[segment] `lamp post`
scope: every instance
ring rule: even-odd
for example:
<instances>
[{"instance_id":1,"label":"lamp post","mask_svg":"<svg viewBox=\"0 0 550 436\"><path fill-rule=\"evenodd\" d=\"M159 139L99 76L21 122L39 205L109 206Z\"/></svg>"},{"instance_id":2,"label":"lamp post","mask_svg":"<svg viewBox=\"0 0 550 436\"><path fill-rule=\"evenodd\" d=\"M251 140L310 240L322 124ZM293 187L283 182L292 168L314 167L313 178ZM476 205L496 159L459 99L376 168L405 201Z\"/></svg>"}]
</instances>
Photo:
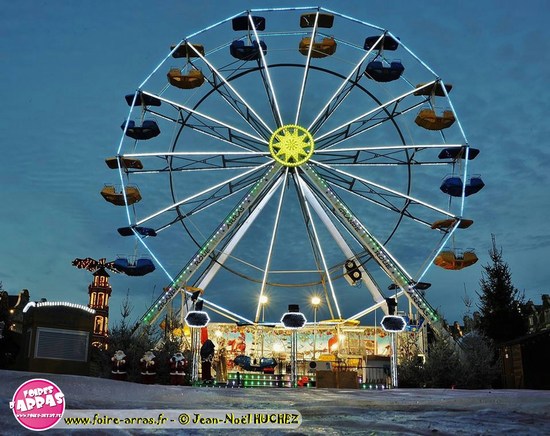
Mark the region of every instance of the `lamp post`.
<instances>
[{"instance_id":1,"label":"lamp post","mask_svg":"<svg viewBox=\"0 0 550 436\"><path fill-rule=\"evenodd\" d=\"M260 303L262 307L262 323L264 323L265 319L265 306L267 305L268 301L268 297L265 295L261 295L260 299ZM264 335L263 328L262 326L261 337L261 356L259 357L264 357Z\"/></svg>"},{"instance_id":2,"label":"lamp post","mask_svg":"<svg viewBox=\"0 0 550 436\"><path fill-rule=\"evenodd\" d=\"M316 351L317 329L317 318L316 320L318 305L319 307L321 301L319 297L314 295L311 299L311 304L313 305L314 319L314 328L313 349L313 361L315 361L316 357Z\"/></svg>"},{"instance_id":3,"label":"lamp post","mask_svg":"<svg viewBox=\"0 0 550 436\"><path fill-rule=\"evenodd\" d=\"M291 387L297 387L297 347L298 341L297 334L297 330L303 328L307 321L304 314L299 311L299 305L291 304L287 313L285 313L281 319L281 322L286 329L291 329Z\"/></svg>"},{"instance_id":4,"label":"lamp post","mask_svg":"<svg viewBox=\"0 0 550 436\"><path fill-rule=\"evenodd\" d=\"M208 314L202 310L202 304L196 304L194 309L201 309L189 311L185 317L186 324L190 327L191 331L192 366L191 371L191 381L194 383L198 381L199 377L200 348L201 346L201 328L206 327L210 321Z\"/></svg>"},{"instance_id":5,"label":"lamp post","mask_svg":"<svg viewBox=\"0 0 550 436\"><path fill-rule=\"evenodd\" d=\"M391 360L391 368L392 388L398 388L397 363L397 333L404 331L407 325L407 321L403 317L396 314L397 302L395 298L386 298L386 302L388 307L388 315L384 316L381 322L383 329L387 332L391 333L391 345L392 349Z\"/></svg>"}]
</instances>

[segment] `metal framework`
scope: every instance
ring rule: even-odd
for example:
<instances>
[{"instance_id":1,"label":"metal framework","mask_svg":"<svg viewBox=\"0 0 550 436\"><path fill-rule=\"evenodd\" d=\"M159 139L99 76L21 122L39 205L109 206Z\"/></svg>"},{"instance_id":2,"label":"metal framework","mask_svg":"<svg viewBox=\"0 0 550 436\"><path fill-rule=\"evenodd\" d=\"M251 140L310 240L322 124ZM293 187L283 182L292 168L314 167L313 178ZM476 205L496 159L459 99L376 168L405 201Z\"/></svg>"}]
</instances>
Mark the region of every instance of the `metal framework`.
<instances>
[{"instance_id":1,"label":"metal framework","mask_svg":"<svg viewBox=\"0 0 550 436\"><path fill-rule=\"evenodd\" d=\"M136 324L136 331L155 323L167 305L190 285L204 289L205 307L234 321L261 325L262 297L270 295L273 318L277 320L287 302L306 302L312 289L323 290L327 316L343 320L356 320L379 308L386 312L385 296L405 296L442 337L449 337L440 317L417 286L440 251L452 240L464 210L465 194L452 198L439 192L439 181L449 173L467 180L469 144L442 80L400 40L398 51L407 71L394 82L380 83L366 75L365 66L375 58L390 66L392 53L379 48L392 33L370 23L323 8L264 8L242 12L183 38L140 85L134 96L117 151L119 162L126 158L139 159L144 168L119 166L120 184L138 183L144 199L138 204L125 204L129 226L151 226L159 235L155 238L135 234L139 246L150 253L171 282ZM441 102L455 113L456 123L447 130L427 131L415 124L416 113L423 107L437 108ZM204 84L192 89L177 89L166 83L166 69L176 61L182 72L192 69L203 71ZM157 121L161 134L149 140L129 139L126 125L131 119L141 123L148 118ZM355 260L366 292L350 288L342 268L346 260ZM250 59L234 59L230 54L233 40L249 44ZM333 37L336 52L319 55L312 42ZM465 149L463 159L440 159L436 154L444 149ZM248 15L249 28L243 32L231 30L232 19ZM329 31L319 26L318 12L334 15L334 27ZM311 28L298 27L299 16L306 12L318 14ZM431 224L438 219L454 219L458 222L448 228L432 230ZM266 31L258 30L253 16L266 16ZM425 90L441 86L444 94L436 99ZM308 52L298 52L298 42L309 37ZM185 45L188 58L174 60L173 55ZM376 43L364 49L363 40L376 35ZM384 279L393 284L391 293L378 284ZM161 105L138 104L146 98L156 99ZM224 292L223 287L239 291Z\"/></svg>"}]
</instances>

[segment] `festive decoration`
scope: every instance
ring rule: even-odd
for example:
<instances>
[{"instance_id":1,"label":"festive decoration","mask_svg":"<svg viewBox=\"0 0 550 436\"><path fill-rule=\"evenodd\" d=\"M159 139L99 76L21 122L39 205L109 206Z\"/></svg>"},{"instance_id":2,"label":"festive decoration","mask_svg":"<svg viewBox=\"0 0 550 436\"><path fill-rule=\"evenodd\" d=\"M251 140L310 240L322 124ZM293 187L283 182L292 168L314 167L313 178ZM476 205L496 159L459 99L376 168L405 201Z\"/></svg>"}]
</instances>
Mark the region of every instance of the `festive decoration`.
<instances>
[{"instance_id":1,"label":"festive decoration","mask_svg":"<svg viewBox=\"0 0 550 436\"><path fill-rule=\"evenodd\" d=\"M156 356L154 355L153 351L149 350L150 351L146 351L142 358L140 359L141 377L141 382L144 384L154 384L156 380L156 364L155 360Z\"/></svg>"},{"instance_id":2,"label":"festive decoration","mask_svg":"<svg viewBox=\"0 0 550 436\"><path fill-rule=\"evenodd\" d=\"M186 364L186 360L181 352L177 352L170 359L169 364L170 362L170 385L184 385L184 378L185 374L184 369Z\"/></svg>"},{"instance_id":3,"label":"festive decoration","mask_svg":"<svg viewBox=\"0 0 550 436\"><path fill-rule=\"evenodd\" d=\"M85 269L91 272L95 272L101 269L107 269L113 272L118 273L122 272L115 266L114 261L106 262L106 259L104 258L97 260L88 257L83 259L77 258L72 261L72 265L80 269Z\"/></svg>"},{"instance_id":4,"label":"festive decoration","mask_svg":"<svg viewBox=\"0 0 550 436\"><path fill-rule=\"evenodd\" d=\"M127 380L127 365L125 352L121 350L117 350L111 359L112 365L111 378L117 380Z\"/></svg>"},{"instance_id":5,"label":"festive decoration","mask_svg":"<svg viewBox=\"0 0 550 436\"><path fill-rule=\"evenodd\" d=\"M93 273L93 282L88 286L89 300L88 307L95 311L92 344L97 347L107 349L108 344L109 299L111 295L112 289L109 283L109 275L106 270L109 270L116 273L122 272L116 268L113 262L106 262L105 257L97 260L88 257L83 259L77 258L72 261L72 265L80 269L85 269Z\"/></svg>"}]
</instances>

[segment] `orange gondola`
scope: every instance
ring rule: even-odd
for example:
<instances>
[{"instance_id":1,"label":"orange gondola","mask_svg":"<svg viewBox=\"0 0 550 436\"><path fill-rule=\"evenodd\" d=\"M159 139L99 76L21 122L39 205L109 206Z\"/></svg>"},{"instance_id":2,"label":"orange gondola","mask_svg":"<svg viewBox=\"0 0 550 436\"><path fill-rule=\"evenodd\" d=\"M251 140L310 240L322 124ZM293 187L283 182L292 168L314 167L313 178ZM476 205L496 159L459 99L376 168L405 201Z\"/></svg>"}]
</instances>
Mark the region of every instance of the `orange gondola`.
<instances>
[{"instance_id":1,"label":"orange gondola","mask_svg":"<svg viewBox=\"0 0 550 436\"><path fill-rule=\"evenodd\" d=\"M456 121L454 114L451 110L445 110L442 115L436 115L435 110L426 108L420 111L415 120L416 124L426 129L431 130L442 130L447 128L451 126Z\"/></svg>"},{"instance_id":2,"label":"orange gondola","mask_svg":"<svg viewBox=\"0 0 550 436\"><path fill-rule=\"evenodd\" d=\"M474 264L479 260L473 249L468 249L463 251L458 249L453 250L445 250L438 254L434 260L434 264L442 268L449 270L460 270L464 268L468 267Z\"/></svg>"},{"instance_id":3,"label":"orange gondola","mask_svg":"<svg viewBox=\"0 0 550 436\"><path fill-rule=\"evenodd\" d=\"M440 220L434 222L431 226L432 229L449 229L455 225L458 220L459 222L458 228L463 229L470 227L473 224L473 220L467 219L460 219L460 220L453 218L448 219Z\"/></svg>"},{"instance_id":4,"label":"orange gondola","mask_svg":"<svg viewBox=\"0 0 550 436\"><path fill-rule=\"evenodd\" d=\"M199 87L204 83L205 79L204 75L200 70L196 69L191 69L187 73L183 73L179 68L175 67L171 68L167 74L168 80L171 85L181 89L191 89Z\"/></svg>"},{"instance_id":5,"label":"orange gondola","mask_svg":"<svg viewBox=\"0 0 550 436\"><path fill-rule=\"evenodd\" d=\"M115 157L105 158L106 165L111 169L118 169L120 165L123 168L130 169L143 169L142 163L139 159L122 157L119 158Z\"/></svg>"},{"instance_id":6,"label":"orange gondola","mask_svg":"<svg viewBox=\"0 0 550 436\"><path fill-rule=\"evenodd\" d=\"M115 205L120 206L125 206L124 195L122 191L118 191L114 185L110 185L106 184L102 190L101 194L105 199L107 201ZM126 200L128 205L131 205L138 202L142 199L141 194L137 186L126 186L125 189Z\"/></svg>"},{"instance_id":7,"label":"orange gondola","mask_svg":"<svg viewBox=\"0 0 550 436\"><path fill-rule=\"evenodd\" d=\"M324 37L321 42L313 42L311 53L311 58L323 58L331 55L335 53L336 51L337 44L334 38L328 38ZM311 37L305 37L300 41L299 48L300 53L306 56L308 55L310 46L312 43Z\"/></svg>"}]
</instances>

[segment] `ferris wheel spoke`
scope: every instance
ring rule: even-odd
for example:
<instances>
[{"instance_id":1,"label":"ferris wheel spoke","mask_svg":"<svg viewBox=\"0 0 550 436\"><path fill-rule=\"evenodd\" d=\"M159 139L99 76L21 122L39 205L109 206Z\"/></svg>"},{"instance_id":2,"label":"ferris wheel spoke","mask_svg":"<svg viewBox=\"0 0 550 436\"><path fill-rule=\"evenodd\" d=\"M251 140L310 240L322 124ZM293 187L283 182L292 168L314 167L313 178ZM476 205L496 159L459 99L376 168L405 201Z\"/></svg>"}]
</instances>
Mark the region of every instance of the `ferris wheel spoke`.
<instances>
[{"instance_id":1,"label":"ferris wheel spoke","mask_svg":"<svg viewBox=\"0 0 550 436\"><path fill-rule=\"evenodd\" d=\"M266 167L273 164L270 162L266 162L266 163L243 173L230 178L225 180L210 187L173 204L161 209L154 213L138 221L135 225L140 225L145 223L157 217L162 214L175 209L179 206L182 206L189 202L194 200L200 197L209 192L218 190L218 189L234 182L239 179L249 175L258 170Z\"/></svg>"},{"instance_id":2,"label":"ferris wheel spoke","mask_svg":"<svg viewBox=\"0 0 550 436\"><path fill-rule=\"evenodd\" d=\"M239 169L253 168L265 163L265 157L270 154L267 152L201 152L203 151L169 152L162 151L158 152L126 153L120 158L135 159L147 159L154 162L163 162L160 166L147 165L147 169L135 169L129 168L125 169L126 173L138 175L151 174L156 174L164 172L176 172Z\"/></svg>"},{"instance_id":3,"label":"ferris wheel spoke","mask_svg":"<svg viewBox=\"0 0 550 436\"><path fill-rule=\"evenodd\" d=\"M148 112L159 118L178 124L185 124L186 127L199 133L210 137L235 147L241 148L247 151L258 151L265 147L262 142L265 140L259 141L259 138L247 134L241 130L234 128L230 125L216 120L192 110L187 112L175 103L172 104L179 112L178 118L170 117L155 110L148 110ZM213 122L213 124L208 123L207 121ZM184 117L184 113L188 114Z\"/></svg>"},{"instance_id":4,"label":"ferris wheel spoke","mask_svg":"<svg viewBox=\"0 0 550 436\"><path fill-rule=\"evenodd\" d=\"M218 93L237 114L260 136L266 139L270 136L270 131L255 115L249 106L241 101L240 99L235 97L232 92L225 84L225 82L216 81L216 76L212 77L214 78L206 77L206 79L214 91ZM190 63L195 66L193 62Z\"/></svg>"},{"instance_id":5,"label":"ferris wheel spoke","mask_svg":"<svg viewBox=\"0 0 550 436\"><path fill-rule=\"evenodd\" d=\"M260 48L259 52L262 66L265 67L261 70L262 78L264 78L264 85L266 88L270 102L272 102L272 109L275 120L276 126L277 128L282 126L283 122L281 114L279 105L277 99L277 93L276 93L265 56L264 52L261 48L260 41L254 21L252 16L249 12L248 16L249 22L254 34L255 39L257 43ZM264 76L264 71L265 73L265 79Z\"/></svg>"},{"instance_id":6,"label":"ferris wheel spoke","mask_svg":"<svg viewBox=\"0 0 550 436\"><path fill-rule=\"evenodd\" d=\"M262 118L235 88L231 84L228 80L219 70L214 67L215 66L191 44L189 45L198 57L206 64L213 74L223 82L237 97L246 107L249 112L262 124L267 131L271 131L269 126ZM262 50L259 51L263 54L263 53Z\"/></svg>"},{"instance_id":7,"label":"ferris wheel spoke","mask_svg":"<svg viewBox=\"0 0 550 436\"><path fill-rule=\"evenodd\" d=\"M242 222L257 205L265 194L277 180L280 177L281 169L280 165L272 165L260 179L253 186L245 196L227 216L178 274L172 281L171 285L164 292L142 317L138 324L142 328L153 323L158 317L166 306L180 290L185 288L186 284L216 249L225 238L233 229L238 227Z\"/></svg>"},{"instance_id":8,"label":"ferris wheel spoke","mask_svg":"<svg viewBox=\"0 0 550 436\"><path fill-rule=\"evenodd\" d=\"M356 193L358 189L353 187L359 182L365 187L368 193L373 194L378 197L387 200L393 198L404 200L408 203L422 206L440 214L450 217L456 217L450 212L440 208L412 196L348 172L330 166L314 160L310 162L317 164L319 168L327 171L328 176L323 177L326 181L329 177L331 182L339 185L343 188ZM395 211L402 209L391 205L386 201L389 208ZM381 204L379 201L377 204ZM333 177L335 175L338 177Z\"/></svg>"},{"instance_id":9,"label":"ferris wheel spoke","mask_svg":"<svg viewBox=\"0 0 550 436\"><path fill-rule=\"evenodd\" d=\"M372 52L372 47L360 58L346 78L345 78L337 89L328 100L311 123L308 129L312 134L314 134L321 129L324 124L331 116L345 99L356 85L361 76L359 69L364 62ZM377 42L381 40L383 36L381 36ZM354 80L351 79L355 76Z\"/></svg>"},{"instance_id":10,"label":"ferris wheel spoke","mask_svg":"<svg viewBox=\"0 0 550 436\"><path fill-rule=\"evenodd\" d=\"M388 121L421 106L423 103L416 100L408 106L400 107L401 103L408 97L413 96L416 89L412 90L397 97L389 100L370 110L356 117L346 121L339 126L323 134L316 138L316 146L317 150L327 149L336 145L339 143L349 139L383 124Z\"/></svg>"},{"instance_id":11,"label":"ferris wheel spoke","mask_svg":"<svg viewBox=\"0 0 550 436\"><path fill-rule=\"evenodd\" d=\"M368 314L373 312L378 309L382 309L387 315L387 304L385 300L384 301L378 302L367 308L359 312L348 317L345 321L351 321L360 319ZM391 297L397 298L402 296L406 293L402 290L397 290Z\"/></svg>"},{"instance_id":12,"label":"ferris wheel spoke","mask_svg":"<svg viewBox=\"0 0 550 436\"><path fill-rule=\"evenodd\" d=\"M235 145L250 151L254 151L250 148L253 143L257 147L265 146L267 142L265 139L251 134L229 124L208 115L202 113L197 110L159 96L143 92L143 94L156 98L170 105L183 112L188 114L199 122L196 126L191 123L185 125L188 127L219 139L229 144ZM235 141L243 141L242 145ZM215 124L208 124L206 121L210 122Z\"/></svg>"},{"instance_id":13,"label":"ferris wheel spoke","mask_svg":"<svg viewBox=\"0 0 550 436\"><path fill-rule=\"evenodd\" d=\"M221 187L210 195L203 198L197 198L191 201L187 202L186 206L195 206L184 212L179 212L177 217L155 229L158 234L178 222L182 222L198 214L219 203L228 201L236 195L258 181L264 175L261 174Z\"/></svg>"},{"instance_id":14,"label":"ferris wheel spoke","mask_svg":"<svg viewBox=\"0 0 550 436\"><path fill-rule=\"evenodd\" d=\"M285 187L288 177L288 166L284 171L284 178L280 194L273 226L265 267L261 285L260 294L258 300L254 321L255 323L259 322L262 302L266 287L275 243L281 214L285 191Z\"/></svg>"},{"instance_id":15,"label":"ferris wheel spoke","mask_svg":"<svg viewBox=\"0 0 550 436\"><path fill-rule=\"evenodd\" d=\"M446 161L430 159L421 159L424 154L420 153L425 150L440 149L463 148L465 144L423 144L421 145L387 145L343 148L333 149L315 150L314 155L318 161L331 166L397 166L401 165L406 166L412 165L417 166L448 166L454 163L451 161ZM410 156L407 151L412 153Z\"/></svg>"},{"instance_id":16,"label":"ferris wheel spoke","mask_svg":"<svg viewBox=\"0 0 550 436\"><path fill-rule=\"evenodd\" d=\"M313 51L313 44L309 44L309 46L303 75L299 94L297 108L294 123L296 125L298 125L304 96L307 80L310 68L312 49ZM316 37L319 15L319 11L317 11L315 15L315 19L310 38L310 41L315 41L315 35Z\"/></svg>"}]
</instances>

